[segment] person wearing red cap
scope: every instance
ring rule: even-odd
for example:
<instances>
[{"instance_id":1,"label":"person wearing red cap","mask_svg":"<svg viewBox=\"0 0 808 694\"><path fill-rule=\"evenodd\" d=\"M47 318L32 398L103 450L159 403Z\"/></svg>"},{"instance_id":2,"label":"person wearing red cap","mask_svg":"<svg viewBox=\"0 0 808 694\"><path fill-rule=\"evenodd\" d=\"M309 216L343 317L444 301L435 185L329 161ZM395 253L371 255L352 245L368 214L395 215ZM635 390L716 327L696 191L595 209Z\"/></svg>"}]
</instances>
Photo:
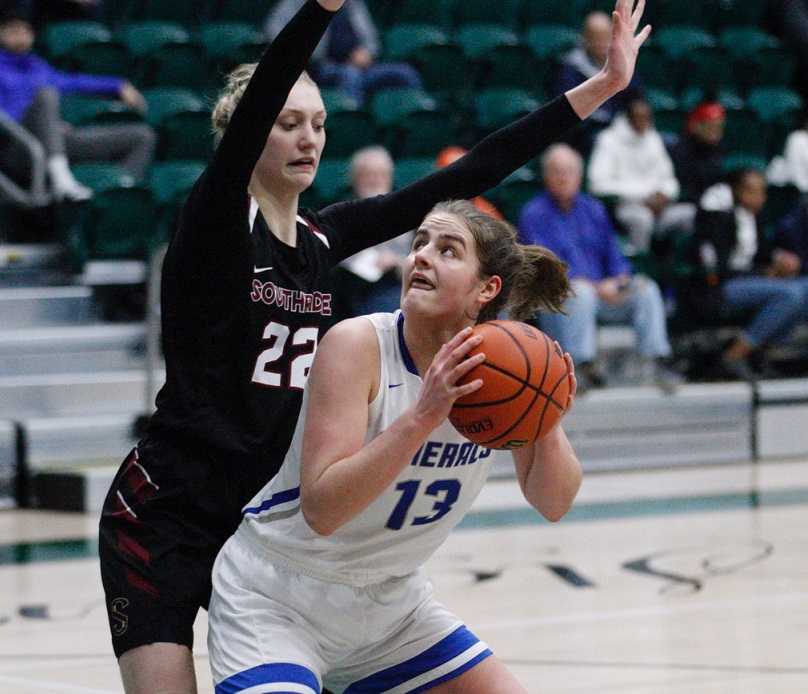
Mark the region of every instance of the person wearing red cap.
<instances>
[{"instance_id":1,"label":"person wearing red cap","mask_svg":"<svg viewBox=\"0 0 808 694\"><path fill-rule=\"evenodd\" d=\"M720 103L713 101L698 104L688 116L685 133L671 149L671 155L674 165L675 174L681 186L680 200L697 203L706 189L720 180L722 176L723 152L721 147L726 119L725 109Z\"/></svg>"}]
</instances>

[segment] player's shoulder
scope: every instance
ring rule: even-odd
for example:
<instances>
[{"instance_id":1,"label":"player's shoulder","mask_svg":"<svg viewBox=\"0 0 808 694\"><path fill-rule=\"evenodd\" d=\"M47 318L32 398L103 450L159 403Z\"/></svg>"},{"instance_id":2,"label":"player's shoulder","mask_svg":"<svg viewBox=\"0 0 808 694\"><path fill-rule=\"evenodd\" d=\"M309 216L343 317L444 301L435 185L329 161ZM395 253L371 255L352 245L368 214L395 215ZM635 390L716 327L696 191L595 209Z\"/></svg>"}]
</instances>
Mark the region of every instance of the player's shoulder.
<instances>
[{"instance_id":1,"label":"player's shoulder","mask_svg":"<svg viewBox=\"0 0 808 694\"><path fill-rule=\"evenodd\" d=\"M371 346L377 344L376 328L368 317L360 316L343 320L334 325L326 334L321 343L321 348L327 348L358 357Z\"/></svg>"}]
</instances>

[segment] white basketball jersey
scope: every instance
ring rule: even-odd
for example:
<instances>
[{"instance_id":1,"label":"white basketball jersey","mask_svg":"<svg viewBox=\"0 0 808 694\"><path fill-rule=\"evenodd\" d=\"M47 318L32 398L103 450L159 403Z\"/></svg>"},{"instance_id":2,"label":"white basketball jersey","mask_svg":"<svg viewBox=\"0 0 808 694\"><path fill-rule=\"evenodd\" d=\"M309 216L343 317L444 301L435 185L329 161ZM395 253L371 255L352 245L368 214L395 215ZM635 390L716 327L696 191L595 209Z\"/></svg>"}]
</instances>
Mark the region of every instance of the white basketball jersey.
<instances>
[{"instance_id":1,"label":"white basketball jersey","mask_svg":"<svg viewBox=\"0 0 808 694\"><path fill-rule=\"evenodd\" d=\"M238 535L270 554L289 562L306 572L325 579L361 586L408 574L418 569L443 542L456 524L460 522L485 483L493 453L465 439L446 421L434 430L393 484L363 512L327 537L318 535L306 523L300 507L300 471L302 443L308 400L304 392L303 404L291 447L279 472L243 510L243 519ZM403 316L400 311L393 314L375 314L365 317L375 328L380 346L381 368L378 394L370 405L366 442L375 438L416 401L422 383L403 340Z\"/></svg>"}]
</instances>

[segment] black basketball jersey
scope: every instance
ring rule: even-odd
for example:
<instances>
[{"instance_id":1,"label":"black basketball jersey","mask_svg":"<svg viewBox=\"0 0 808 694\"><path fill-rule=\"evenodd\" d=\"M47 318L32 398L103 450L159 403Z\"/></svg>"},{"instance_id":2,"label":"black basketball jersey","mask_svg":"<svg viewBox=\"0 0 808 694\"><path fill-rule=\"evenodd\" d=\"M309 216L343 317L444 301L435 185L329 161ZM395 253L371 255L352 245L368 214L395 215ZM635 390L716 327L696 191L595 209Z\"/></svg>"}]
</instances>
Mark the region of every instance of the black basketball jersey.
<instances>
[{"instance_id":1,"label":"black basketball jersey","mask_svg":"<svg viewBox=\"0 0 808 694\"><path fill-rule=\"evenodd\" d=\"M543 108L492 135L452 165L387 196L336 204L317 212L304 212L298 221L296 247L287 246L271 233L260 214L253 216L246 190L272 125L332 16L315 1L310 0L272 43L259 64L208 167L194 186L182 211L164 263L161 302L166 381L157 398L157 406L143 448L153 450L163 444L189 453L189 468L200 456L231 471L245 492L244 502L275 473L289 446L301 404L302 391L318 342L332 321L329 268L354 253L415 228L438 201L453 198L471 198L491 188L579 121L565 97L559 97ZM194 471L174 470L172 474L182 477Z\"/></svg>"}]
</instances>

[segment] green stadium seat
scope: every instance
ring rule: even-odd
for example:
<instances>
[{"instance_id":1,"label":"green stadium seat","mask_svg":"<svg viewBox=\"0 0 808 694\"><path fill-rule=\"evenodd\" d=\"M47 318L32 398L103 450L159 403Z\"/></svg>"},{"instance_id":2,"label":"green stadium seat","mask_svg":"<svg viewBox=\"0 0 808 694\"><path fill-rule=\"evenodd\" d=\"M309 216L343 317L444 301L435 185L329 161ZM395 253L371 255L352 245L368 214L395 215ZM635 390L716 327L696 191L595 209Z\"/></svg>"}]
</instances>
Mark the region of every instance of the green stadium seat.
<instances>
[{"instance_id":1,"label":"green stadium seat","mask_svg":"<svg viewBox=\"0 0 808 694\"><path fill-rule=\"evenodd\" d=\"M695 47L681 58L685 67L685 87L699 87L706 89L733 88L737 86L738 78L733 68L735 64L731 56L718 47Z\"/></svg>"},{"instance_id":2,"label":"green stadium seat","mask_svg":"<svg viewBox=\"0 0 808 694\"><path fill-rule=\"evenodd\" d=\"M538 194L540 187L535 174L528 167L522 167L510 175L496 187L487 193L506 219L513 224L517 223L522 209L527 202Z\"/></svg>"},{"instance_id":3,"label":"green stadium seat","mask_svg":"<svg viewBox=\"0 0 808 694\"><path fill-rule=\"evenodd\" d=\"M78 181L96 192L118 187L129 187L135 184L134 178L121 166L113 163L100 162L96 163L78 163L71 166L71 170Z\"/></svg>"},{"instance_id":4,"label":"green stadium seat","mask_svg":"<svg viewBox=\"0 0 808 694\"><path fill-rule=\"evenodd\" d=\"M787 88L769 87L764 87L753 90L748 96L747 101L748 107L754 111L763 122L768 123L777 121L781 122L792 119L798 114L803 105L802 98L795 92Z\"/></svg>"},{"instance_id":5,"label":"green stadium seat","mask_svg":"<svg viewBox=\"0 0 808 694\"><path fill-rule=\"evenodd\" d=\"M316 195L316 207L323 207L338 201L347 200L353 197L349 176L350 159L327 159L320 162L315 180L312 186L313 191Z\"/></svg>"},{"instance_id":6,"label":"green stadium seat","mask_svg":"<svg viewBox=\"0 0 808 694\"><path fill-rule=\"evenodd\" d=\"M148 186L152 192L157 208L157 225L159 230L154 237L166 242L170 237L176 224L180 210L191 189L205 168L205 161L179 160L163 162L158 162L153 165L148 177Z\"/></svg>"},{"instance_id":7,"label":"green stadium seat","mask_svg":"<svg viewBox=\"0 0 808 694\"><path fill-rule=\"evenodd\" d=\"M562 25L579 29L584 15L584 11L581 0L568 0L564 2L537 2L533 0L523 0L520 16L521 24L525 27L532 27L538 25Z\"/></svg>"},{"instance_id":8,"label":"green stadium seat","mask_svg":"<svg viewBox=\"0 0 808 694\"><path fill-rule=\"evenodd\" d=\"M411 56L409 62L417 68L422 79L425 88L432 94L439 98L453 101L457 103L464 103L473 86L469 78L469 64L461 48L453 43L443 45L431 45L425 46Z\"/></svg>"},{"instance_id":9,"label":"green stadium seat","mask_svg":"<svg viewBox=\"0 0 808 694\"><path fill-rule=\"evenodd\" d=\"M755 27L749 26L726 27L719 35L719 45L737 60L749 58L759 51L765 48L780 47L780 42L773 36Z\"/></svg>"},{"instance_id":10,"label":"green stadium seat","mask_svg":"<svg viewBox=\"0 0 808 694\"><path fill-rule=\"evenodd\" d=\"M77 46L59 63L66 69L71 71L105 75L126 76L131 75L135 69L132 58L124 45L116 40L106 42L88 42Z\"/></svg>"},{"instance_id":11,"label":"green stadium seat","mask_svg":"<svg viewBox=\"0 0 808 694\"><path fill-rule=\"evenodd\" d=\"M648 89L645 94L646 99L654 112L675 110L679 107L679 103L675 95L671 92L660 89Z\"/></svg>"},{"instance_id":12,"label":"green stadium seat","mask_svg":"<svg viewBox=\"0 0 808 694\"><path fill-rule=\"evenodd\" d=\"M58 22L47 25L42 33L42 39L46 55L54 61L58 61L71 53L76 47L88 43L105 43L112 40L112 34L109 29L99 22L87 21L72 21L70 22Z\"/></svg>"},{"instance_id":13,"label":"green stadium seat","mask_svg":"<svg viewBox=\"0 0 808 694\"><path fill-rule=\"evenodd\" d=\"M408 185L428 175L436 170L434 157L426 157L422 158L404 158L396 160L394 172L395 188L400 188Z\"/></svg>"},{"instance_id":14,"label":"green stadium seat","mask_svg":"<svg viewBox=\"0 0 808 694\"><path fill-rule=\"evenodd\" d=\"M512 29L517 29L520 12L520 0L500 0L496 3L489 0L461 0L455 6L455 23L459 26L475 23L486 23L499 24Z\"/></svg>"},{"instance_id":15,"label":"green stadium seat","mask_svg":"<svg viewBox=\"0 0 808 694\"><path fill-rule=\"evenodd\" d=\"M145 87L173 86L190 88L200 90L210 85L215 75L209 67L206 50L201 44L193 42L167 43L157 50L143 57L140 62L138 83Z\"/></svg>"},{"instance_id":16,"label":"green stadium seat","mask_svg":"<svg viewBox=\"0 0 808 694\"><path fill-rule=\"evenodd\" d=\"M410 59L427 46L444 45L449 44L449 34L438 25L428 24L404 24L395 26L388 30L384 35L385 57L391 61L406 61Z\"/></svg>"},{"instance_id":17,"label":"green stadium seat","mask_svg":"<svg viewBox=\"0 0 808 694\"><path fill-rule=\"evenodd\" d=\"M551 24L541 25L532 25L525 34L525 41L537 57L544 59L558 59L560 55L576 46L579 39L579 31L566 26Z\"/></svg>"},{"instance_id":18,"label":"green stadium seat","mask_svg":"<svg viewBox=\"0 0 808 694\"><path fill-rule=\"evenodd\" d=\"M206 162L198 160L172 160L163 162L157 162L152 166L148 176L148 184L155 200L160 205L172 205L176 203L182 203L205 168Z\"/></svg>"},{"instance_id":19,"label":"green stadium seat","mask_svg":"<svg viewBox=\"0 0 808 694\"><path fill-rule=\"evenodd\" d=\"M259 59L266 45L266 39L264 35L249 24L240 22L217 22L205 24L201 27L198 34L200 42L204 47L210 60L220 73L227 73L239 64L255 62Z\"/></svg>"},{"instance_id":20,"label":"green stadium seat","mask_svg":"<svg viewBox=\"0 0 808 694\"><path fill-rule=\"evenodd\" d=\"M685 112L676 98L671 92L658 89L647 89L645 96L654 113L655 126L659 132L675 134L681 133L685 118Z\"/></svg>"},{"instance_id":21,"label":"green stadium seat","mask_svg":"<svg viewBox=\"0 0 808 694\"><path fill-rule=\"evenodd\" d=\"M156 228L156 210L154 200L148 187L115 187L96 193L88 206L87 214L82 225L82 232L85 236L89 259L146 259L154 243L154 236Z\"/></svg>"},{"instance_id":22,"label":"green stadium seat","mask_svg":"<svg viewBox=\"0 0 808 694\"><path fill-rule=\"evenodd\" d=\"M144 90L143 94L148 106L147 120L153 127L159 127L167 117L176 113L187 111L194 111L207 112L204 102L192 91L181 88L167 88L163 87Z\"/></svg>"},{"instance_id":23,"label":"green stadium seat","mask_svg":"<svg viewBox=\"0 0 808 694\"><path fill-rule=\"evenodd\" d=\"M460 27L455 35L455 39L462 48L467 58L474 60L502 46L515 46L519 44L519 39L516 33L504 26L495 24L468 24Z\"/></svg>"},{"instance_id":24,"label":"green stadium seat","mask_svg":"<svg viewBox=\"0 0 808 694\"><path fill-rule=\"evenodd\" d=\"M143 21L141 22L131 22L122 26L117 30L115 35L127 48L133 56L142 57L153 53L168 45L187 43L190 39L190 34L179 24L172 22Z\"/></svg>"},{"instance_id":25,"label":"green stadium seat","mask_svg":"<svg viewBox=\"0 0 808 694\"><path fill-rule=\"evenodd\" d=\"M100 3L101 11L104 23L109 26L116 27L120 24L134 19L136 7L140 4L140 0L114 0Z\"/></svg>"},{"instance_id":26,"label":"green stadium seat","mask_svg":"<svg viewBox=\"0 0 808 694\"><path fill-rule=\"evenodd\" d=\"M538 108L539 102L525 90L494 88L485 90L476 97L475 102L477 116L476 121L477 127L484 133L490 132L511 122L522 116L527 114Z\"/></svg>"},{"instance_id":27,"label":"green stadium seat","mask_svg":"<svg viewBox=\"0 0 808 694\"><path fill-rule=\"evenodd\" d=\"M161 121L158 131L158 156L161 160L182 159L188 159L207 160L212 153L213 145L213 135L209 112L205 110L198 111L190 110L183 110L166 115Z\"/></svg>"},{"instance_id":28,"label":"green stadium seat","mask_svg":"<svg viewBox=\"0 0 808 694\"><path fill-rule=\"evenodd\" d=\"M365 110L345 110L329 113L326 124L326 131L327 135L325 152L329 157L342 158L349 157L357 150L374 142L376 128L372 116Z\"/></svg>"},{"instance_id":29,"label":"green stadium seat","mask_svg":"<svg viewBox=\"0 0 808 694\"><path fill-rule=\"evenodd\" d=\"M344 111L354 111L358 110L359 106L356 100L346 92L340 88L334 87L323 87L320 91L328 115Z\"/></svg>"},{"instance_id":30,"label":"green stadium seat","mask_svg":"<svg viewBox=\"0 0 808 694\"><path fill-rule=\"evenodd\" d=\"M391 88L377 91L371 98L371 112L377 125L384 127L393 125L412 113L420 111L435 111L438 107L436 100L423 90L410 88Z\"/></svg>"},{"instance_id":31,"label":"green stadium seat","mask_svg":"<svg viewBox=\"0 0 808 694\"><path fill-rule=\"evenodd\" d=\"M694 50L702 48L710 48L715 46L716 42L712 35L702 28L691 26L666 27L658 31L655 37L655 43L670 57L677 60L688 55Z\"/></svg>"},{"instance_id":32,"label":"green stadium seat","mask_svg":"<svg viewBox=\"0 0 808 694\"><path fill-rule=\"evenodd\" d=\"M74 126L105 125L116 123L139 122L143 120L141 115L120 101L96 97L69 94L61 97L61 113L64 120Z\"/></svg>"},{"instance_id":33,"label":"green stadium seat","mask_svg":"<svg viewBox=\"0 0 808 694\"><path fill-rule=\"evenodd\" d=\"M542 60L536 57L532 50L524 44L499 46L481 57L480 61L477 84L489 88L499 87L524 89L536 95L543 94L554 68L554 63L549 60Z\"/></svg>"},{"instance_id":34,"label":"green stadium seat","mask_svg":"<svg viewBox=\"0 0 808 694\"><path fill-rule=\"evenodd\" d=\"M761 171L766 171L767 161L764 156L757 156L753 154L740 152L736 152L728 155L724 158L723 169L724 173L730 173L745 168L752 168Z\"/></svg>"}]
</instances>

